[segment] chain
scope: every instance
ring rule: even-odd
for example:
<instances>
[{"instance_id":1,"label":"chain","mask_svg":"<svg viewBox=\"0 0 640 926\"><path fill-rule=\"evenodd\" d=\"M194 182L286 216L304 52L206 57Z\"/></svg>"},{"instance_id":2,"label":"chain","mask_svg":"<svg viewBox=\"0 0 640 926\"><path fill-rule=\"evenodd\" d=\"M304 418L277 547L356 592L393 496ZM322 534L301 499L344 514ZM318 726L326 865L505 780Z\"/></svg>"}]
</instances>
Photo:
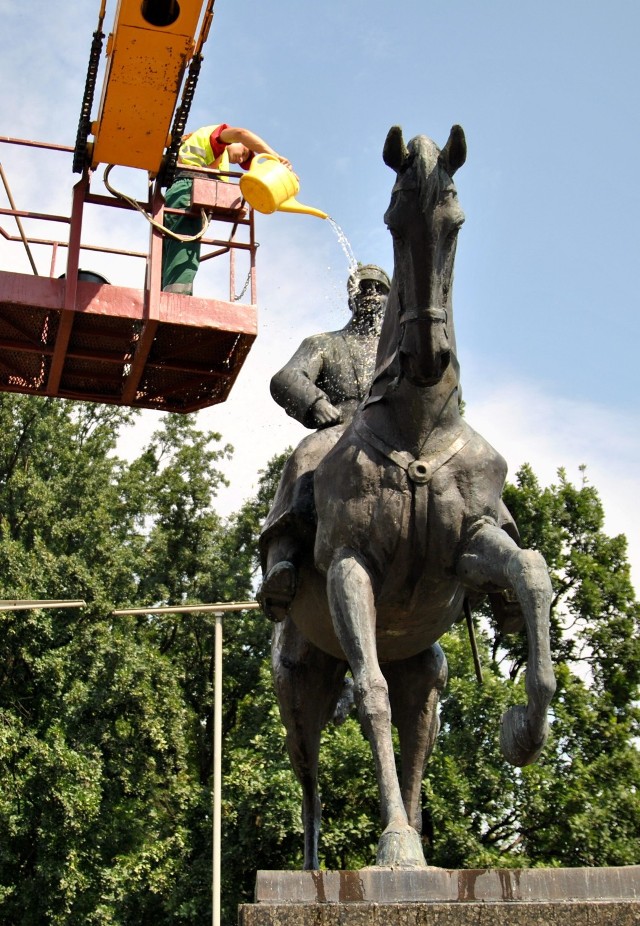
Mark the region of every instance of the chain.
<instances>
[{"instance_id":1,"label":"chain","mask_svg":"<svg viewBox=\"0 0 640 926\"><path fill-rule=\"evenodd\" d=\"M251 268L247 275L242 291L237 295L235 295L233 301L236 302L241 300L245 294L250 282L251 276Z\"/></svg>"},{"instance_id":2,"label":"chain","mask_svg":"<svg viewBox=\"0 0 640 926\"><path fill-rule=\"evenodd\" d=\"M171 143L167 151L162 171L162 184L170 186L174 178L179 151L200 71L203 58L201 54L193 56L186 80L180 105L176 111L171 132Z\"/></svg>"},{"instance_id":3,"label":"chain","mask_svg":"<svg viewBox=\"0 0 640 926\"><path fill-rule=\"evenodd\" d=\"M87 142L91 126L91 112L104 34L101 30L94 32L83 99L74 152L73 173L82 173L86 165Z\"/></svg>"}]
</instances>

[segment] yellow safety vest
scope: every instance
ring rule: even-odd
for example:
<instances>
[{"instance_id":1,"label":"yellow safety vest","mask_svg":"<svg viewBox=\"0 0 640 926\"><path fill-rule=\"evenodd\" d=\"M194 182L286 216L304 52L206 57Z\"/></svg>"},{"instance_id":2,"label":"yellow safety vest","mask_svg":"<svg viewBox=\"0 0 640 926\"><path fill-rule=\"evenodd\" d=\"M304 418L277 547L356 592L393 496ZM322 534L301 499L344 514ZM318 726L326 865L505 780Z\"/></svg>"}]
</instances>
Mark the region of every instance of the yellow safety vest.
<instances>
[{"instance_id":1,"label":"yellow safety vest","mask_svg":"<svg viewBox=\"0 0 640 926\"><path fill-rule=\"evenodd\" d=\"M179 149L179 164L187 165L193 167L212 167L227 172L230 168L228 154L226 148L216 159L211 145L210 138L220 124L215 124L200 128L185 138Z\"/></svg>"}]
</instances>

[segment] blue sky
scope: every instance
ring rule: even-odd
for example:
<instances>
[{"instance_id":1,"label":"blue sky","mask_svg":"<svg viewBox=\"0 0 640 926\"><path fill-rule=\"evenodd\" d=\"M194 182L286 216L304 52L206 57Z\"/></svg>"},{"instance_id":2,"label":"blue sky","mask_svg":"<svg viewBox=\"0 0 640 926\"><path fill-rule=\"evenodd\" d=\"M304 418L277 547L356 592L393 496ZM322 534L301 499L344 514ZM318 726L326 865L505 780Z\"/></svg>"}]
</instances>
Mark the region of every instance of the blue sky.
<instances>
[{"instance_id":1,"label":"blue sky","mask_svg":"<svg viewBox=\"0 0 640 926\"><path fill-rule=\"evenodd\" d=\"M407 138L424 133L443 145L453 122L465 127L469 154L455 181L467 219L458 247L454 293L457 333L468 420L505 455L512 475L527 460L546 485L561 465L577 481L581 463L604 499L608 532L628 534L636 584L640 582L639 500L640 412L638 407L639 247L638 118L640 6L633 0L539 0L533 5L504 0L394 0L328 0L320 5L291 0L218 0L189 126L221 121L251 127L291 160L301 180L300 199L327 211L346 232L357 258L392 270L391 241L382 221L393 179L380 154L389 126L400 123ZM308 333L340 327L348 320L345 295L347 264L328 223L304 216L276 215L257 218L260 334L227 405L200 413L201 426L216 429L237 448L230 487L220 505L230 511L255 488L257 471L272 454L305 434L270 398L267 381ZM98 2L2 1L0 134L73 145ZM68 209L74 177L64 158L36 174L23 153L2 158L20 208ZM109 228L95 219L95 233L146 240L147 230L134 222ZM202 270L195 291L212 296L215 280ZM150 412L128 447L158 424L158 414ZM118 267L106 267L113 282L129 283ZM105 25L110 30L117 3L109 0ZM122 177L134 190L141 178Z\"/></svg>"}]
</instances>

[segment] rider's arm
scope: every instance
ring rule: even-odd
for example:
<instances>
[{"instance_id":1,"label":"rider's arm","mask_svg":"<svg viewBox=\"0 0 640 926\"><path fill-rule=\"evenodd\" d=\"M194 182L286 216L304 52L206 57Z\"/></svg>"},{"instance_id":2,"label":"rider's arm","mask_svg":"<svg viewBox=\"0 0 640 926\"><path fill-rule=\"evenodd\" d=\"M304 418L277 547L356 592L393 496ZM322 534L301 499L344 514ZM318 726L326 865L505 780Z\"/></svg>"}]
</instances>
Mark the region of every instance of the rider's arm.
<instances>
[{"instance_id":1,"label":"rider's arm","mask_svg":"<svg viewBox=\"0 0 640 926\"><path fill-rule=\"evenodd\" d=\"M324 364L324 360L321 341L317 336L311 336L303 341L299 348L288 362L271 380L271 393L275 401L282 406L289 415L295 418L307 427L314 428L339 421L339 410L335 410L335 422L328 419L334 415L327 408L326 402L332 410L334 408L325 392L315 384L320 377ZM317 410L326 420L318 420L315 413L317 405L321 406Z\"/></svg>"}]
</instances>

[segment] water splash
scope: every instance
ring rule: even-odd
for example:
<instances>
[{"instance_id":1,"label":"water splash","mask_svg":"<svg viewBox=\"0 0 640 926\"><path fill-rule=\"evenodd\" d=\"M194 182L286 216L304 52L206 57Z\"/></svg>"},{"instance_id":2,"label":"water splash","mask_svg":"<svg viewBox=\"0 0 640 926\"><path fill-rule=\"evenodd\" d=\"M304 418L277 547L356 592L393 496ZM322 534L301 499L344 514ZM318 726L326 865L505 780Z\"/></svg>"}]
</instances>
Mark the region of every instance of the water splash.
<instances>
[{"instance_id":1,"label":"water splash","mask_svg":"<svg viewBox=\"0 0 640 926\"><path fill-rule=\"evenodd\" d=\"M348 263L349 274L353 273L358 268L358 263L350 243L343 230L331 217L327 217L327 220L336 234L339 243L347 259Z\"/></svg>"}]
</instances>

